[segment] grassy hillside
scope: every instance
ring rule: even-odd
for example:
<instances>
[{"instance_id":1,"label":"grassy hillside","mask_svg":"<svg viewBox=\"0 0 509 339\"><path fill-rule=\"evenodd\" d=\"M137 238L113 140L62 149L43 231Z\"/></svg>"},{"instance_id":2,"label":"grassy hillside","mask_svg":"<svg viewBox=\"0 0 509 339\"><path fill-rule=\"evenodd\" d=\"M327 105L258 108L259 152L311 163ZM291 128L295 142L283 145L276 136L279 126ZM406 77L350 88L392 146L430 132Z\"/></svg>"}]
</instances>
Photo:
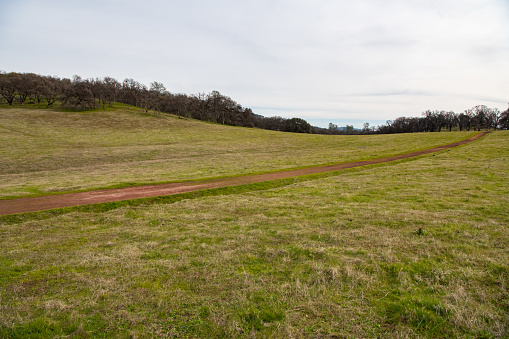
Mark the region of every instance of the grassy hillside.
<instances>
[{"instance_id":1,"label":"grassy hillside","mask_svg":"<svg viewBox=\"0 0 509 339\"><path fill-rule=\"evenodd\" d=\"M345 171L341 175L302 182L280 188L232 195L205 197L173 203L121 208L101 213L74 212L37 220L37 215L16 222L0 217L0 337L168 337L349 338L386 337L390 338L451 337L494 338L508 336L509 298L509 189L509 132L496 132L473 144L403 163ZM146 117L133 112L100 113L70 115L74 120L73 134L62 126L71 126L73 119L60 113L43 112L37 128L25 122L37 117L36 112L13 111L26 118L8 120L2 110L2 126L38 137L21 134L18 140L32 140L31 157L24 157L21 145L5 149L12 168L26 166L24 174L34 179L55 176L53 183L38 181L37 188L49 191L61 173L63 180L80 179L80 187L91 187L87 180L100 179L103 185L118 181L99 171L109 167L111 175L136 180L145 173L128 164L144 164L161 178L180 179L219 175L202 163L212 165L224 175L288 167L389 154L461 138L466 134L424 134L393 136L351 137L306 136L224 127L174 119ZM59 169L49 163L38 173L32 157L62 159ZM104 125L114 117L133 132ZM78 142L93 155L71 155ZM75 157L84 163L71 170L63 164ZM190 173L172 169L167 160L172 159ZM60 145L45 141L50 137L71 142ZM111 150L111 159L99 156L101 148ZM57 114L52 130L46 114ZM73 136L91 134L85 141ZM140 158L150 150L149 161ZM277 160L276 165L266 163L268 158Z\"/></svg>"},{"instance_id":2,"label":"grassy hillside","mask_svg":"<svg viewBox=\"0 0 509 339\"><path fill-rule=\"evenodd\" d=\"M0 198L43 194L54 192L100 188L145 183L166 182L237 175L381 157L457 141L470 136L471 132L420 134L357 136L334 136L284 133L211 124L198 121L181 119L168 115L147 115L138 110L119 107L113 110L82 112L66 112L44 109L0 108Z\"/></svg>"}]
</instances>

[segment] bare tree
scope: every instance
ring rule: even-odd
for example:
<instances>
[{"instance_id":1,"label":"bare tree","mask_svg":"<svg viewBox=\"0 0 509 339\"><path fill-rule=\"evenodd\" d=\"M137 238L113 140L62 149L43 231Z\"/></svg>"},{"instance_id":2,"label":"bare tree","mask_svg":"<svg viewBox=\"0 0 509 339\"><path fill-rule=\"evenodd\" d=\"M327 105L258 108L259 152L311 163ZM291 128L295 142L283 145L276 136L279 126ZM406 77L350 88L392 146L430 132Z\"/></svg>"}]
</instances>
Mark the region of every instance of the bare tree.
<instances>
[{"instance_id":1,"label":"bare tree","mask_svg":"<svg viewBox=\"0 0 509 339\"><path fill-rule=\"evenodd\" d=\"M70 83L70 79L62 79L55 77L48 76L43 78L43 85L41 89L43 96L47 103L47 106L50 107L57 101L59 100L63 92L65 86Z\"/></svg>"},{"instance_id":2,"label":"bare tree","mask_svg":"<svg viewBox=\"0 0 509 339\"><path fill-rule=\"evenodd\" d=\"M30 99L37 103L39 108L40 108L42 102L44 98L43 94L45 83L45 81L43 77L34 74L32 78L31 85L32 83L32 89L30 93Z\"/></svg>"},{"instance_id":3,"label":"bare tree","mask_svg":"<svg viewBox=\"0 0 509 339\"><path fill-rule=\"evenodd\" d=\"M19 74L15 81L15 86L17 91L18 97L19 103L20 101L21 106L23 106L25 101L30 95L33 90L34 86L32 82L32 75L23 73Z\"/></svg>"},{"instance_id":4,"label":"bare tree","mask_svg":"<svg viewBox=\"0 0 509 339\"><path fill-rule=\"evenodd\" d=\"M123 81L121 89L122 97L122 101L130 106L140 106L141 97L142 91L142 85L138 82L131 78L127 79L127 78Z\"/></svg>"},{"instance_id":5,"label":"bare tree","mask_svg":"<svg viewBox=\"0 0 509 339\"><path fill-rule=\"evenodd\" d=\"M444 120L445 124L449 131L452 131L452 128L456 126L458 126L459 122L458 117L453 111L449 111L444 113Z\"/></svg>"},{"instance_id":6,"label":"bare tree","mask_svg":"<svg viewBox=\"0 0 509 339\"><path fill-rule=\"evenodd\" d=\"M500 114L499 121L499 127L502 129L508 130L509 128L509 108L508 108Z\"/></svg>"},{"instance_id":7,"label":"bare tree","mask_svg":"<svg viewBox=\"0 0 509 339\"><path fill-rule=\"evenodd\" d=\"M16 97L16 88L18 80L19 74L11 72L6 74L0 74L0 96L7 101L7 102L11 107Z\"/></svg>"},{"instance_id":8,"label":"bare tree","mask_svg":"<svg viewBox=\"0 0 509 339\"><path fill-rule=\"evenodd\" d=\"M95 100L94 95L91 88L91 84L89 80L83 80L79 75L74 75L72 81L65 86L64 92L62 96L62 101L65 106L84 109L89 108L95 108Z\"/></svg>"},{"instance_id":9,"label":"bare tree","mask_svg":"<svg viewBox=\"0 0 509 339\"><path fill-rule=\"evenodd\" d=\"M470 116L466 113L462 113L458 115L458 122L460 130L460 131L467 130L469 131L471 127L471 120Z\"/></svg>"},{"instance_id":10,"label":"bare tree","mask_svg":"<svg viewBox=\"0 0 509 339\"><path fill-rule=\"evenodd\" d=\"M161 108L162 103L165 96L169 95L169 92L168 92L163 84L155 81L150 84L149 94L149 98L152 102L151 103L154 110L160 110Z\"/></svg>"},{"instance_id":11,"label":"bare tree","mask_svg":"<svg viewBox=\"0 0 509 339\"><path fill-rule=\"evenodd\" d=\"M188 117L188 111L191 103L189 97L184 94L180 93L174 95L173 98L174 103L173 107L174 113L175 111L178 116L179 117L184 116Z\"/></svg>"},{"instance_id":12,"label":"bare tree","mask_svg":"<svg viewBox=\"0 0 509 339\"><path fill-rule=\"evenodd\" d=\"M103 108L104 106L104 102L106 101L110 107L111 107L113 103L117 100L118 93L121 87L120 83L115 79L111 77L105 77L103 80L103 94L102 92Z\"/></svg>"}]
</instances>

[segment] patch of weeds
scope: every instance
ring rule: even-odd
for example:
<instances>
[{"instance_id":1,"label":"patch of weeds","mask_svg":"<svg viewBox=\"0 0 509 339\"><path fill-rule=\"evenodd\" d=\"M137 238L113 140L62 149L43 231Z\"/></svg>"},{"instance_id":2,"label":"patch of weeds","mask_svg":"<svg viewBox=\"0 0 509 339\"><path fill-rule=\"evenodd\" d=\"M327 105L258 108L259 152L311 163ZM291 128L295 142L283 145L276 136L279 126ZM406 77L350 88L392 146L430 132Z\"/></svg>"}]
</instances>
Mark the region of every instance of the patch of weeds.
<instances>
[{"instance_id":1,"label":"patch of weeds","mask_svg":"<svg viewBox=\"0 0 509 339\"><path fill-rule=\"evenodd\" d=\"M242 259L242 264L239 268L239 273L244 273L242 272L258 275L268 273L272 271L272 267L271 263L264 258L259 256L250 255Z\"/></svg>"},{"instance_id":2,"label":"patch of weeds","mask_svg":"<svg viewBox=\"0 0 509 339\"><path fill-rule=\"evenodd\" d=\"M200 268L206 266L206 263L202 260L194 259L190 261L190 265L196 268Z\"/></svg>"},{"instance_id":3,"label":"patch of weeds","mask_svg":"<svg viewBox=\"0 0 509 339\"><path fill-rule=\"evenodd\" d=\"M383 263L382 268L385 272L385 276L387 280L388 281L393 284L395 284L399 283L399 275L401 270L402 272L402 265L400 264L384 264Z\"/></svg>"},{"instance_id":4,"label":"patch of weeds","mask_svg":"<svg viewBox=\"0 0 509 339\"><path fill-rule=\"evenodd\" d=\"M108 337L114 334L110 332L111 328L107 320L98 312L84 319L83 324L83 330L88 333L94 336Z\"/></svg>"},{"instance_id":5,"label":"patch of weeds","mask_svg":"<svg viewBox=\"0 0 509 339\"><path fill-rule=\"evenodd\" d=\"M8 259L4 258L0 258L0 283L4 283L16 278L22 275L31 270L31 266L27 265L21 265L23 266L15 265L15 261Z\"/></svg>"},{"instance_id":6,"label":"patch of weeds","mask_svg":"<svg viewBox=\"0 0 509 339\"><path fill-rule=\"evenodd\" d=\"M141 216L136 210L130 209L131 210L127 210L125 214L125 218L136 219L141 217Z\"/></svg>"},{"instance_id":7,"label":"patch of weeds","mask_svg":"<svg viewBox=\"0 0 509 339\"><path fill-rule=\"evenodd\" d=\"M208 318L211 314L209 307L203 306L199 308L199 317L203 319L204 319Z\"/></svg>"},{"instance_id":8,"label":"patch of weeds","mask_svg":"<svg viewBox=\"0 0 509 339\"><path fill-rule=\"evenodd\" d=\"M253 330L259 332L263 331L270 327L274 327L276 322L284 321L285 316L285 312L282 310L274 307L268 306L262 306L258 307L253 307L246 310L240 312L240 318L244 326L243 327L249 330Z\"/></svg>"},{"instance_id":9,"label":"patch of weeds","mask_svg":"<svg viewBox=\"0 0 509 339\"><path fill-rule=\"evenodd\" d=\"M391 298L382 303L381 308L385 319L385 323L392 326L405 325L414 328L418 333L436 336L448 336L452 334L447 326L449 316L443 307L437 299L430 297L419 295L417 296L408 296L397 299L390 300Z\"/></svg>"},{"instance_id":10,"label":"patch of weeds","mask_svg":"<svg viewBox=\"0 0 509 339\"><path fill-rule=\"evenodd\" d=\"M178 337L192 337L206 329L210 328L205 318L200 316L202 311L200 309L198 314L195 314L190 307L186 307L186 310L172 310L166 313L164 319L166 323L167 328Z\"/></svg>"},{"instance_id":11,"label":"patch of weeds","mask_svg":"<svg viewBox=\"0 0 509 339\"><path fill-rule=\"evenodd\" d=\"M335 240L330 234L326 233L327 234L314 234L310 236L310 239L317 242L325 244L332 244L336 242Z\"/></svg>"},{"instance_id":12,"label":"patch of weeds","mask_svg":"<svg viewBox=\"0 0 509 339\"><path fill-rule=\"evenodd\" d=\"M162 259L164 258L163 254L159 251L153 251L151 252L142 254L140 257L140 259L147 260L155 260Z\"/></svg>"},{"instance_id":13,"label":"patch of weeds","mask_svg":"<svg viewBox=\"0 0 509 339\"><path fill-rule=\"evenodd\" d=\"M154 227L158 226L162 224L160 220L157 219L153 220L155 219L151 220L148 223L148 224L150 227Z\"/></svg>"},{"instance_id":14,"label":"patch of weeds","mask_svg":"<svg viewBox=\"0 0 509 339\"><path fill-rule=\"evenodd\" d=\"M498 264L491 263L489 267L492 276L501 277L507 280L509 280L509 266L505 266Z\"/></svg>"},{"instance_id":15,"label":"patch of weeds","mask_svg":"<svg viewBox=\"0 0 509 339\"><path fill-rule=\"evenodd\" d=\"M324 259L326 256L325 252L323 252L312 250L298 246L294 245L292 245L287 247L287 250L291 259L294 260L309 260Z\"/></svg>"},{"instance_id":16,"label":"patch of weeds","mask_svg":"<svg viewBox=\"0 0 509 339\"><path fill-rule=\"evenodd\" d=\"M162 287L161 282L159 281L160 280L156 278L153 280L145 280L139 281L134 284L135 287L139 289L142 289L153 292L156 291L160 290Z\"/></svg>"},{"instance_id":17,"label":"patch of weeds","mask_svg":"<svg viewBox=\"0 0 509 339\"><path fill-rule=\"evenodd\" d=\"M195 243L200 244L214 245L219 244L224 240L222 237L211 237L203 236L199 235L201 236L192 236L192 240L193 239Z\"/></svg>"},{"instance_id":18,"label":"patch of weeds","mask_svg":"<svg viewBox=\"0 0 509 339\"><path fill-rule=\"evenodd\" d=\"M433 262L426 260L419 260L419 261L407 263L394 263L382 264L381 267L385 272L386 279L394 284L401 284L400 274L405 273L409 275L414 282L419 283L424 280L428 280L445 284L446 282L446 276L441 271L436 269L438 266Z\"/></svg>"},{"instance_id":19,"label":"patch of weeds","mask_svg":"<svg viewBox=\"0 0 509 339\"><path fill-rule=\"evenodd\" d=\"M345 254L352 257L364 257L366 254L366 252L362 250L345 250L344 253Z\"/></svg>"},{"instance_id":20,"label":"patch of weeds","mask_svg":"<svg viewBox=\"0 0 509 339\"><path fill-rule=\"evenodd\" d=\"M40 317L21 325L11 328L7 328L3 326L0 327L0 337L5 338L31 338L42 339L59 336L63 334L59 325L54 322L49 320L42 317Z\"/></svg>"}]
</instances>

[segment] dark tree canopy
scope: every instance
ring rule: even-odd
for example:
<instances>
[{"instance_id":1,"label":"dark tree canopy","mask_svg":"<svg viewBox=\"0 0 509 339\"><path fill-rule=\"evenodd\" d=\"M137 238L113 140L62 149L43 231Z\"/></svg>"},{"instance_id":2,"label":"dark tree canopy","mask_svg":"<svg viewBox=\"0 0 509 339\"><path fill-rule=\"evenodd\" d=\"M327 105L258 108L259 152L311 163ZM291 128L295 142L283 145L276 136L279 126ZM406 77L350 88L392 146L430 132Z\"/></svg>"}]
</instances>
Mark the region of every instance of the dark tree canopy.
<instances>
[{"instance_id":1,"label":"dark tree canopy","mask_svg":"<svg viewBox=\"0 0 509 339\"><path fill-rule=\"evenodd\" d=\"M308 122L303 119L299 118L292 118L285 121L285 131L289 132L302 133L311 133L311 126Z\"/></svg>"},{"instance_id":2,"label":"dark tree canopy","mask_svg":"<svg viewBox=\"0 0 509 339\"><path fill-rule=\"evenodd\" d=\"M12 106L17 94L18 89L17 86L19 74L15 73L9 73L7 74L3 73L0 77L0 94L3 99L11 106Z\"/></svg>"},{"instance_id":3,"label":"dark tree canopy","mask_svg":"<svg viewBox=\"0 0 509 339\"><path fill-rule=\"evenodd\" d=\"M501 113L499 121L500 128L502 129L509 130L509 107L508 109Z\"/></svg>"}]
</instances>

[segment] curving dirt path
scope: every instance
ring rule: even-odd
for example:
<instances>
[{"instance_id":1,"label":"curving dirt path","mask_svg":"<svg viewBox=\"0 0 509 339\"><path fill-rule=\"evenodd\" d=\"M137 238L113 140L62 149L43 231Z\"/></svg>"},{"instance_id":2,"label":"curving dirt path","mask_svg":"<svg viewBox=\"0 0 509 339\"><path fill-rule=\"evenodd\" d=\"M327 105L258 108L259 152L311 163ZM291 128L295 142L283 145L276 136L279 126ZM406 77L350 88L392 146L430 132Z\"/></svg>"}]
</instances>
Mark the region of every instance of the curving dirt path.
<instances>
[{"instance_id":1,"label":"curving dirt path","mask_svg":"<svg viewBox=\"0 0 509 339\"><path fill-rule=\"evenodd\" d=\"M142 198L161 196L231 186L241 185L312 174L326 172L400 160L436 152L455 147L472 142L484 136L490 132L481 132L467 139L457 142L424 150L371 160L345 163L324 166L312 167L261 174L243 176L231 178L224 178L209 180L142 186L73 193L14 199L10 200L0 200L0 215L4 215L40 211L59 208Z\"/></svg>"}]
</instances>

